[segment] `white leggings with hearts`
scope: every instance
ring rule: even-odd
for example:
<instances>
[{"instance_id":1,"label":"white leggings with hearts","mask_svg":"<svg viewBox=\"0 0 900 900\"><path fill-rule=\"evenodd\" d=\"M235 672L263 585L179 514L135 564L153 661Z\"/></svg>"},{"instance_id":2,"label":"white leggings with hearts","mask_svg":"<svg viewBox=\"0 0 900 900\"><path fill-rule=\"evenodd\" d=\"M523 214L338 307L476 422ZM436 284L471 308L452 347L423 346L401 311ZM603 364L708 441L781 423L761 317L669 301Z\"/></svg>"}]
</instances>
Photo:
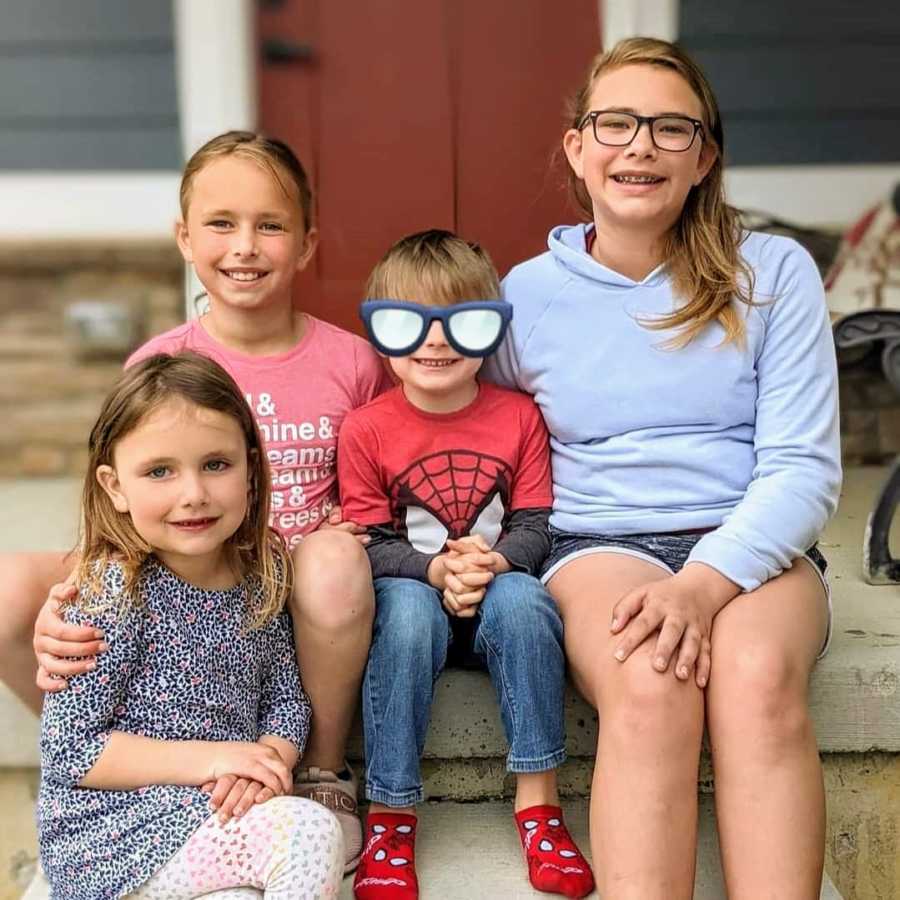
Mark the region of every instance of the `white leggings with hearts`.
<instances>
[{"instance_id":1,"label":"white leggings with hearts","mask_svg":"<svg viewBox=\"0 0 900 900\"><path fill-rule=\"evenodd\" d=\"M246 900L261 898L271 900L321 900L337 898L343 874L344 856L343 837L337 818L321 805L306 799L294 797L276 797L253 807L243 816L222 825L215 815L210 816L168 863L128 898L132 900L189 900L201 896L209 900Z\"/></svg>"}]
</instances>

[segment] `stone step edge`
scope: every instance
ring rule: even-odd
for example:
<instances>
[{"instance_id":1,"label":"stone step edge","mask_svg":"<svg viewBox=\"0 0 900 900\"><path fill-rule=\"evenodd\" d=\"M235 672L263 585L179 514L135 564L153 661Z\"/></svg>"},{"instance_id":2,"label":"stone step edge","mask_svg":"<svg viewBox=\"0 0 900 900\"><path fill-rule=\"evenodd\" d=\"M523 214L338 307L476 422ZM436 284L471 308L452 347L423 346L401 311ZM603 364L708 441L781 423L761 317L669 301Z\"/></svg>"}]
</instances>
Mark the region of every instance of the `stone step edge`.
<instances>
[{"instance_id":1,"label":"stone step edge","mask_svg":"<svg viewBox=\"0 0 900 900\"><path fill-rule=\"evenodd\" d=\"M868 647L854 666L847 660L838 668L838 660L847 653L825 660L814 674L811 706L821 752L900 751L900 705L897 701L899 657L893 648L877 650ZM506 756L507 746L491 684L485 673L453 670L446 672L438 682L425 753L425 759L492 759ZM0 733L0 767L34 767L38 761L38 720L0 685L0 719L6 726ZM591 758L595 751L598 722L596 712L569 687L566 699L567 752L574 758ZM362 756L361 728L357 720L348 750L355 759Z\"/></svg>"}]
</instances>

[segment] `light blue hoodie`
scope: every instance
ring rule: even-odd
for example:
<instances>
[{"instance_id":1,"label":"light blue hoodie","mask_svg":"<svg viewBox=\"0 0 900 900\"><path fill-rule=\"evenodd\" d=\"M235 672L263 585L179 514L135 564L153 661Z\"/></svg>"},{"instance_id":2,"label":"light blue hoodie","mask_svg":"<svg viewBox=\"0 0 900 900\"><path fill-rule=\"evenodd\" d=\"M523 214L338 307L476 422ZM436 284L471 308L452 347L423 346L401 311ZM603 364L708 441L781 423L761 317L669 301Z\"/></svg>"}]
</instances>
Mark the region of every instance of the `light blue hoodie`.
<instances>
[{"instance_id":1,"label":"light blue hoodie","mask_svg":"<svg viewBox=\"0 0 900 900\"><path fill-rule=\"evenodd\" d=\"M486 377L533 394L551 433L554 492L552 526L575 533L629 534L715 528L698 542L689 559L710 565L746 590L752 590L787 567L813 544L836 506L841 480L835 354L821 280L812 259L796 242L783 237L749 233L740 250L755 273L755 307L738 304L747 326L745 347L722 343L723 329L715 322L681 350L661 346L674 332L650 330L640 320L672 312L678 303L663 265L638 283L597 263L585 250L586 225L554 228L549 237L549 251L514 268L504 280L502 293L514 306L514 318L505 343L485 367Z\"/></svg>"}]
</instances>

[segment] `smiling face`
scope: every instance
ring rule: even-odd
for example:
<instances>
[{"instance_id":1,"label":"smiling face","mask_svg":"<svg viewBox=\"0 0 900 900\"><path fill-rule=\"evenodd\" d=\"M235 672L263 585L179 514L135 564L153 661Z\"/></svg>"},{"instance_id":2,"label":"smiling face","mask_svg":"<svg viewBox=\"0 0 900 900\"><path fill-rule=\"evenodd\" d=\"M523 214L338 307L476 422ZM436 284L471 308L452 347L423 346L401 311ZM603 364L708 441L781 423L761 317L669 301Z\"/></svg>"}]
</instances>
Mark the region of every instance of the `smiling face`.
<instances>
[{"instance_id":1,"label":"smiling face","mask_svg":"<svg viewBox=\"0 0 900 900\"><path fill-rule=\"evenodd\" d=\"M247 514L249 486L247 445L240 425L232 416L175 399L160 405L114 445L113 465L99 465L96 477L118 513L128 513L139 536L151 546L159 559L180 576L202 587L219 587L232 579L223 544L237 531Z\"/></svg>"},{"instance_id":2,"label":"smiling face","mask_svg":"<svg viewBox=\"0 0 900 900\"><path fill-rule=\"evenodd\" d=\"M474 400L478 391L476 376L483 362L481 358L465 357L456 352L447 341L440 321L433 321L423 342L411 355L400 357L389 357L390 368L402 383L405 397L413 405L427 412L440 413L454 412L464 407Z\"/></svg>"},{"instance_id":3,"label":"smiling face","mask_svg":"<svg viewBox=\"0 0 900 900\"><path fill-rule=\"evenodd\" d=\"M714 142L704 133L698 134L688 150L681 152L658 150L653 143L648 125L642 125L629 145L622 147L607 146L596 141L589 122L583 129L569 129L564 138L564 148L573 173L583 181L590 199L599 235L625 228L644 230L653 239L669 230L678 220L690 190L700 184L716 160L717 152ZM615 68L598 76L591 89L587 110L613 110L643 116L677 115L705 121L703 105L684 78L672 69L657 65L633 64Z\"/></svg>"},{"instance_id":4,"label":"smiling face","mask_svg":"<svg viewBox=\"0 0 900 900\"><path fill-rule=\"evenodd\" d=\"M290 307L292 281L295 274L306 266L314 251L316 242L315 228L306 232L299 198L287 175L283 179L289 193L257 162L235 155L216 158L204 166L193 178L186 218L175 227L178 245L186 261L194 265L197 275L209 295L211 304L250 312L280 304Z\"/></svg>"}]
</instances>

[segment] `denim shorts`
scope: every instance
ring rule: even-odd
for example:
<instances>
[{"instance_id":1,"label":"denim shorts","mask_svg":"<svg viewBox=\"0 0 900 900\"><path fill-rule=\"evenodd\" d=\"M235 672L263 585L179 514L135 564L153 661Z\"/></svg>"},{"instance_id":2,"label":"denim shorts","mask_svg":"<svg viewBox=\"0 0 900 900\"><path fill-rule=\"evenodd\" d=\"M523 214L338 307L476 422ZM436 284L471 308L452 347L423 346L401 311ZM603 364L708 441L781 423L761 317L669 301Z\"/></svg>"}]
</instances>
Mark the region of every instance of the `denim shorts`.
<instances>
[{"instance_id":1,"label":"denim shorts","mask_svg":"<svg viewBox=\"0 0 900 900\"><path fill-rule=\"evenodd\" d=\"M545 585L566 564L580 557L598 553L615 553L634 557L660 567L670 574L678 572L685 564L694 547L710 529L700 529L691 531L621 535L570 533L550 525L551 547L540 576ZM824 656L831 641L832 629L832 600L830 587L825 576L828 562L815 544L802 557L809 562L821 581L825 592L828 609L828 619L826 637L818 658Z\"/></svg>"}]
</instances>

